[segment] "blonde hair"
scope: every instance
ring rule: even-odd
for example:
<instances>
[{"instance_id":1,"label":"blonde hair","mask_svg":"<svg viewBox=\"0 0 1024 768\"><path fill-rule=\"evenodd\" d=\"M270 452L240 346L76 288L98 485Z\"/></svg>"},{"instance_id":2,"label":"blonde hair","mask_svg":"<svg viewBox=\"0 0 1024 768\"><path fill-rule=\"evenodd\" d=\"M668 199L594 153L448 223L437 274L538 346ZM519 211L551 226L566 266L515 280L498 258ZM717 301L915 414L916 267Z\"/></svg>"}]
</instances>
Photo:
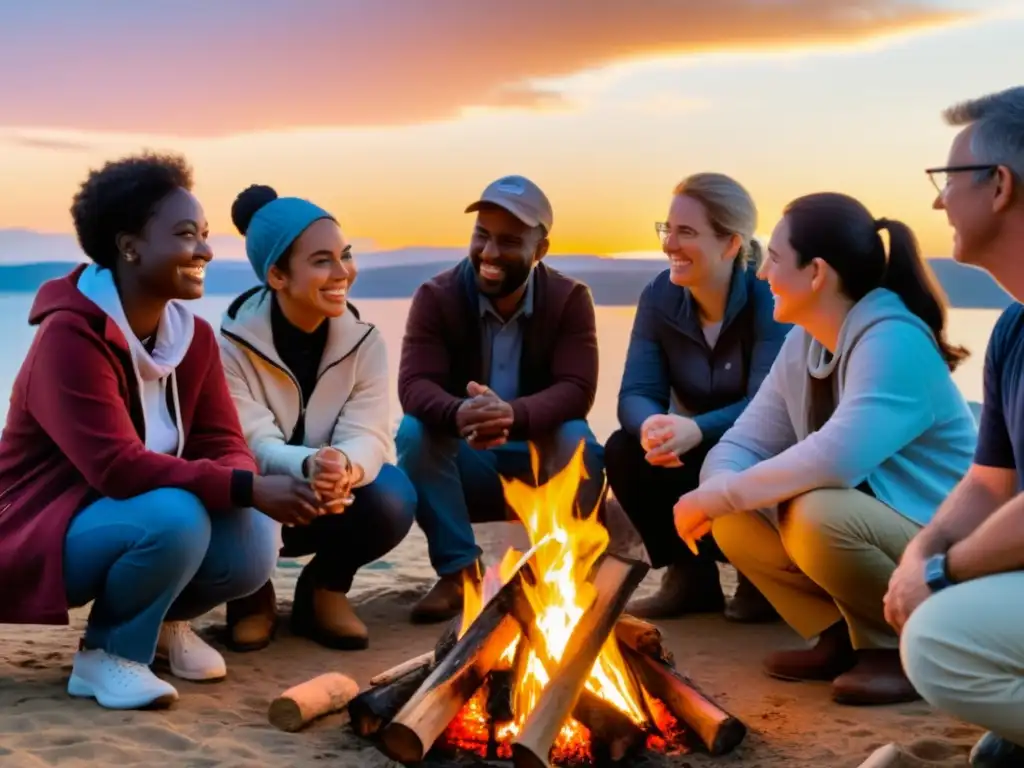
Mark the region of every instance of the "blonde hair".
<instances>
[{"instance_id":1,"label":"blonde hair","mask_svg":"<svg viewBox=\"0 0 1024 768\"><path fill-rule=\"evenodd\" d=\"M688 176L674 187L673 195L684 195L698 201L704 208L712 228L720 237L739 236L742 244L736 258L756 267L760 265L762 258L761 244L754 238L758 217L756 206L749 192L740 184L729 176L720 173L704 172Z\"/></svg>"}]
</instances>

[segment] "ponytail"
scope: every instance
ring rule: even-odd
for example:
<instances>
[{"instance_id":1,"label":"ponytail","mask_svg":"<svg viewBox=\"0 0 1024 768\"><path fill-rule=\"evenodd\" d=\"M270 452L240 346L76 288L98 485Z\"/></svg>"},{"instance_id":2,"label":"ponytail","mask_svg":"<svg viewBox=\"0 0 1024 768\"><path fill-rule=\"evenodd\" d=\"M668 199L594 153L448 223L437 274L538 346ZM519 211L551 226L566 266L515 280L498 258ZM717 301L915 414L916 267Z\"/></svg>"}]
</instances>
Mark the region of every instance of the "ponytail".
<instances>
[{"instance_id":1,"label":"ponytail","mask_svg":"<svg viewBox=\"0 0 1024 768\"><path fill-rule=\"evenodd\" d=\"M881 285L899 296L908 309L922 320L932 331L948 368L952 371L969 355L967 348L949 343L945 332L947 299L932 269L922 257L917 240L912 230L903 222L883 218L875 220L876 233L885 230L889 237L888 255Z\"/></svg>"}]
</instances>

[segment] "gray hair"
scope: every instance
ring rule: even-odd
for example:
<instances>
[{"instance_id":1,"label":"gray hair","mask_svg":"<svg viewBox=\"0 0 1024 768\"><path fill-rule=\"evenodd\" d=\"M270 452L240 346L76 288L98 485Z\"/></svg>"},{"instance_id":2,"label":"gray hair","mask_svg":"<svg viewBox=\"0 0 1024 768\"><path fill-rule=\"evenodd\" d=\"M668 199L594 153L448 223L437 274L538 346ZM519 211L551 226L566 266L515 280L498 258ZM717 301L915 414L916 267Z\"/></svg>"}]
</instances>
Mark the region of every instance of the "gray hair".
<instances>
[{"instance_id":1,"label":"gray hair","mask_svg":"<svg viewBox=\"0 0 1024 768\"><path fill-rule=\"evenodd\" d=\"M1001 91L959 103L946 109L943 114L947 123L953 126L965 126L972 125L974 129L971 138L971 150L979 162L1005 166L1010 169L1018 181L1024 182L1024 86L1017 86Z\"/></svg>"},{"instance_id":2,"label":"gray hair","mask_svg":"<svg viewBox=\"0 0 1024 768\"><path fill-rule=\"evenodd\" d=\"M705 210L709 221L716 234L722 237L738 235L743 243L737 258L742 258L754 266L759 266L762 257L760 244L754 237L758 216L756 206L749 192L740 184L729 176L718 173L705 172L691 175L675 186L674 194L687 196L701 203Z\"/></svg>"}]
</instances>

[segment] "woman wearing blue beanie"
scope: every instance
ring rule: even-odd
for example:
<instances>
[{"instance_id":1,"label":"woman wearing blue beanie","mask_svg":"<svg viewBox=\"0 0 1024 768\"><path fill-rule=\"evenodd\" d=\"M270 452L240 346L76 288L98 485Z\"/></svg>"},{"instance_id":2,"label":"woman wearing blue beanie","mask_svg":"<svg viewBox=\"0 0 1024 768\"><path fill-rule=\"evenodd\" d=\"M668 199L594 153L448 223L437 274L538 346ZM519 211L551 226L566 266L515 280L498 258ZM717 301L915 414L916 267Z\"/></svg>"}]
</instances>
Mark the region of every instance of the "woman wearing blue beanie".
<instances>
[{"instance_id":1,"label":"woman wearing blue beanie","mask_svg":"<svg viewBox=\"0 0 1024 768\"><path fill-rule=\"evenodd\" d=\"M232 206L232 220L246 239L246 254L262 284L244 293L233 302L222 319L220 349L228 383L246 438L264 474L287 474L310 481L329 511L306 525L282 529L283 557L314 556L301 573L295 593L291 630L333 648L358 649L368 646L368 631L345 597L357 569L389 552L404 538L412 525L417 500L409 479L394 465L395 451L390 428L388 365L384 340L375 326L363 321L346 298L357 273L351 249L333 215L301 198L280 198L270 187L254 185L241 192ZM228 604L229 643L237 650L254 650L268 645L276 626L276 597L270 581L257 594Z\"/></svg>"}]
</instances>

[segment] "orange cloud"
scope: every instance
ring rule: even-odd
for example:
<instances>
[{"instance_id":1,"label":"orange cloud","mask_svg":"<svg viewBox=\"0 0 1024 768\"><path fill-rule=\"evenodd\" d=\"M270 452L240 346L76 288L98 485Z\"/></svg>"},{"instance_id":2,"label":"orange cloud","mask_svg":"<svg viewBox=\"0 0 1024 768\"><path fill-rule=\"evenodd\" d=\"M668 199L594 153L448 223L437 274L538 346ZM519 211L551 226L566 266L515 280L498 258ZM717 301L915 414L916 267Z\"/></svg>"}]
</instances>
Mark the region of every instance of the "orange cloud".
<instances>
[{"instance_id":1,"label":"orange cloud","mask_svg":"<svg viewBox=\"0 0 1024 768\"><path fill-rule=\"evenodd\" d=\"M635 58L725 50L779 48L805 44L846 44L882 35L950 23L965 15L918 0L525 0L501 4L464 0L252 0L248 4L191 0L99 4L37 0L29 8L15 5L0 12L0 70L9 74L0 80L0 124L11 126L204 136L301 127L394 125L445 120L473 107L551 108L562 105L560 94L536 86L536 82Z\"/></svg>"}]
</instances>

